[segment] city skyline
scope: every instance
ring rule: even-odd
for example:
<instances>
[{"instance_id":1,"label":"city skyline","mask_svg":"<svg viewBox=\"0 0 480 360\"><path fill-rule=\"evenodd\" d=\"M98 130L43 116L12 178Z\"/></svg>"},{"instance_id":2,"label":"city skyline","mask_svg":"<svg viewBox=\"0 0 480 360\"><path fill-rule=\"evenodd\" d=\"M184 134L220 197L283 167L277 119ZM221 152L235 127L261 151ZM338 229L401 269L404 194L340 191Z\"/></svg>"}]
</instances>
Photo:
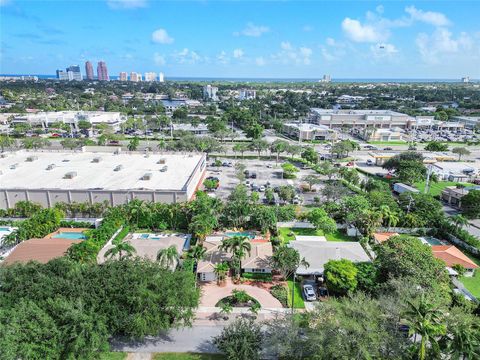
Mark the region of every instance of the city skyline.
<instances>
[{"instance_id":1,"label":"city skyline","mask_svg":"<svg viewBox=\"0 0 480 360\"><path fill-rule=\"evenodd\" d=\"M93 64L103 59L108 65L108 72L116 76L122 71L133 69L139 73L162 72L171 77L184 77L321 78L325 74L331 74L332 78L421 78L458 79L466 75L475 80L480 78L480 26L472 14L480 12L480 4L476 2L409 2L323 2L319 3L284 1L271 6L271 2L214 2L192 1L179 3L142 0L116 0L67 3L63 1L37 3L19 0L2 0L0 4L2 39L1 43L0 74L51 74L63 64L83 64L89 59ZM75 17L88 10L89 17ZM59 12L65 15L60 19L54 15ZM210 14L216 14L214 22Z\"/></svg>"}]
</instances>

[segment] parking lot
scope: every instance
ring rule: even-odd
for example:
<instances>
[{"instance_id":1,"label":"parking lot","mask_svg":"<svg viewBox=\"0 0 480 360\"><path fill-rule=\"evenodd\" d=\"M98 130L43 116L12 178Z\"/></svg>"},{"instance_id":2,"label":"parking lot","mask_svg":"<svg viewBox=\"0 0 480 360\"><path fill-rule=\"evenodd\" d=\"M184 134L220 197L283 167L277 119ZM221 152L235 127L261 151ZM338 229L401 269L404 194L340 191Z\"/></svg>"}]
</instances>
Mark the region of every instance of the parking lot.
<instances>
[{"instance_id":1,"label":"parking lot","mask_svg":"<svg viewBox=\"0 0 480 360\"><path fill-rule=\"evenodd\" d=\"M306 184L302 180L304 176L311 174L319 175L311 169L305 169L299 168L299 172L296 173L296 179L284 179L282 176L283 172L281 166L283 162L276 163L275 160L229 159L222 159L223 162L232 164L229 166L212 166L213 161L209 161L207 168L207 177L212 176L219 179L220 187L215 191L216 196L222 199L226 199L232 191L240 182L237 176L237 171L235 167L236 163L241 163L245 165L245 169L249 171L250 174L255 173L256 178L251 178L245 179L244 184L248 181L248 188L258 188L260 195L260 200L264 199L264 187L276 188L275 187L290 185L294 187L302 204L312 204L317 193L302 193L299 185ZM317 192L323 185L316 185Z\"/></svg>"},{"instance_id":2,"label":"parking lot","mask_svg":"<svg viewBox=\"0 0 480 360\"><path fill-rule=\"evenodd\" d=\"M479 139L478 135L471 130L466 129L458 130L444 130L422 129L418 129L414 130L406 130L407 137L416 142L428 142L433 140L438 141L460 142L475 141Z\"/></svg>"}]
</instances>

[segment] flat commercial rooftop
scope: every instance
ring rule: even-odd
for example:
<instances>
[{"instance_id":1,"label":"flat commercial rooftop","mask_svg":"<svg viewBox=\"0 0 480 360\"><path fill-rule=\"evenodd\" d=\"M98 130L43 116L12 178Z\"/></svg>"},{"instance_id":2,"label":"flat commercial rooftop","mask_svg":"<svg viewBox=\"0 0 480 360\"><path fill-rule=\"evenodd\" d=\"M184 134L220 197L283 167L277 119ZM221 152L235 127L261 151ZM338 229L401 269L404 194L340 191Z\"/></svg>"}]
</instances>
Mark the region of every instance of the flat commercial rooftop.
<instances>
[{"instance_id":1,"label":"flat commercial rooftop","mask_svg":"<svg viewBox=\"0 0 480 360\"><path fill-rule=\"evenodd\" d=\"M402 116L408 116L405 114L401 113L390 110L361 110L339 109L340 110L331 109L311 108L311 110L319 114L324 115L376 115L381 116L379 115Z\"/></svg>"},{"instance_id":2,"label":"flat commercial rooftop","mask_svg":"<svg viewBox=\"0 0 480 360\"><path fill-rule=\"evenodd\" d=\"M156 154L122 153L118 154L97 152L72 152L18 151L16 152L8 153L6 157L0 158L0 189L52 189L73 190L78 189L103 190L185 190L188 181L196 172L204 156L200 154L172 155L168 154ZM148 174L149 179L141 179ZM67 178L69 173L72 178Z\"/></svg>"}]
</instances>

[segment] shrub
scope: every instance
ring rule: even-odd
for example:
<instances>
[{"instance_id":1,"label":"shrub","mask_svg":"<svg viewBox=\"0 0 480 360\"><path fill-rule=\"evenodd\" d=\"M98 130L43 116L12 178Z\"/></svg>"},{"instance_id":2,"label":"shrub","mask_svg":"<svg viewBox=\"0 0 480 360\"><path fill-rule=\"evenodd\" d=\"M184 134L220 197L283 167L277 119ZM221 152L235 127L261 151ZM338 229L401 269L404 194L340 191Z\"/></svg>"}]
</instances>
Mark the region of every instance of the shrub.
<instances>
[{"instance_id":1,"label":"shrub","mask_svg":"<svg viewBox=\"0 0 480 360\"><path fill-rule=\"evenodd\" d=\"M288 289L284 286L279 284L271 287L270 292L276 299L280 301L281 304L285 307L287 306L288 298Z\"/></svg>"}]
</instances>

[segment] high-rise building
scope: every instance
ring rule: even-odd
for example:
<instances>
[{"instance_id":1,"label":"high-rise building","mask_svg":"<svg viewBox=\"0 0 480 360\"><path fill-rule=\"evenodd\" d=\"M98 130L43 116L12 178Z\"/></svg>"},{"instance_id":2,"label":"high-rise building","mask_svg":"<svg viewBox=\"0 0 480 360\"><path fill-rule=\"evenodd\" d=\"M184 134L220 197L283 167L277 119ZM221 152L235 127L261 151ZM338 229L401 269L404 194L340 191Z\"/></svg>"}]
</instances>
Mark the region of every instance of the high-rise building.
<instances>
[{"instance_id":1,"label":"high-rise building","mask_svg":"<svg viewBox=\"0 0 480 360\"><path fill-rule=\"evenodd\" d=\"M327 83L331 82L331 75L325 74L320 81L320 82L324 82Z\"/></svg>"},{"instance_id":2,"label":"high-rise building","mask_svg":"<svg viewBox=\"0 0 480 360\"><path fill-rule=\"evenodd\" d=\"M134 82L138 82L142 81L142 75L139 73L135 72L131 72L130 75L130 81Z\"/></svg>"},{"instance_id":3,"label":"high-rise building","mask_svg":"<svg viewBox=\"0 0 480 360\"><path fill-rule=\"evenodd\" d=\"M99 61L97 67L97 76L99 81L109 81L109 78L107 66L105 62L103 61Z\"/></svg>"},{"instance_id":4,"label":"high-rise building","mask_svg":"<svg viewBox=\"0 0 480 360\"><path fill-rule=\"evenodd\" d=\"M164 74L165 73L161 72L159 74L159 82L163 83L164 81Z\"/></svg>"},{"instance_id":5,"label":"high-rise building","mask_svg":"<svg viewBox=\"0 0 480 360\"><path fill-rule=\"evenodd\" d=\"M245 100L254 99L256 98L256 90L248 89L241 89L240 91L239 89L239 94L238 98L241 100Z\"/></svg>"},{"instance_id":6,"label":"high-rise building","mask_svg":"<svg viewBox=\"0 0 480 360\"><path fill-rule=\"evenodd\" d=\"M217 95L218 87L213 86L209 85L207 85L203 87L203 96L205 99L212 100L217 100Z\"/></svg>"},{"instance_id":7,"label":"high-rise building","mask_svg":"<svg viewBox=\"0 0 480 360\"><path fill-rule=\"evenodd\" d=\"M68 75L68 80L73 81L71 80L81 81L83 80L79 65L72 65L68 67L67 66L66 71Z\"/></svg>"},{"instance_id":8,"label":"high-rise building","mask_svg":"<svg viewBox=\"0 0 480 360\"><path fill-rule=\"evenodd\" d=\"M127 72L120 72L119 75L119 81L126 81L128 80L128 76Z\"/></svg>"},{"instance_id":9,"label":"high-rise building","mask_svg":"<svg viewBox=\"0 0 480 360\"><path fill-rule=\"evenodd\" d=\"M157 77L157 74L154 72L146 72L145 74L145 78L144 78L146 82L151 82L156 81Z\"/></svg>"},{"instance_id":10,"label":"high-rise building","mask_svg":"<svg viewBox=\"0 0 480 360\"><path fill-rule=\"evenodd\" d=\"M88 60L85 64L86 78L88 80L94 80L94 75L92 63L89 61Z\"/></svg>"},{"instance_id":11,"label":"high-rise building","mask_svg":"<svg viewBox=\"0 0 480 360\"><path fill-rule=\"evenodd\" d=\"M70 79L68 77L68 73L66 71L57 69L56 72L57 79L62 80L66 80Z\"/></svg>"},{"instance_id":12,"label":"high-rise building","mask_svg":"<svg viewBox=\"0 0 480 360\"><path fill-rule=\"evenodd\" d=\"M462 77L462 79L461 79L463 83L469 83L470 81L470 77L468 76L464 76L466 77Z\"/></svg>"}]
</instances>

